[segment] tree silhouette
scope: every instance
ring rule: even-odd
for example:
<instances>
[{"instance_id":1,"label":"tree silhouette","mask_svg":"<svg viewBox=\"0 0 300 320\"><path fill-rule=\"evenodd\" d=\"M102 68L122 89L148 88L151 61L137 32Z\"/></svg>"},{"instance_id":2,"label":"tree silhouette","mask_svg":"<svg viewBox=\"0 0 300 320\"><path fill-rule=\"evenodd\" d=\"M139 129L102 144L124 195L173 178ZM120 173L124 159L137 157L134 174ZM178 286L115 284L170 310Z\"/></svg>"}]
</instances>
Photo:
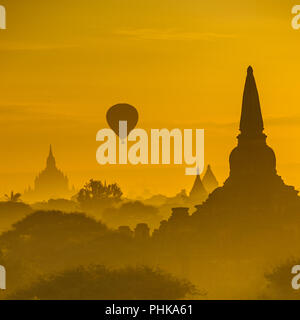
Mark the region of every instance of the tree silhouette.
<instances>
[{"instance_id":1,"label":"tree silhouette","mask_svg":"<svg viewBox=\"0 0 300 320\"><path fill-rule=\"evenodd\" d=\"M10 195L5 194L5 199L6 197L7 201L12 202L17 202L21 200L20 197L21 199L21 194L19 193L14 193L12 190Z\"/></svg>"},{"instance_id":2,"label":"tree silhouette","mask_svg":"<svg viewBox=\"0 0 300 320\"><path fill-rule=\"evenodd\" d=\"M96 209L100 206L101 207L113 204L120 201L123 194L120 188L116 183L112 184L106 184L106 181L104 184L100 181L95 180L91 179L88 183L86 183L82 189L81 189L77 195L77 200L81 206L86 209Z\"/></svg>"}]
</instances>

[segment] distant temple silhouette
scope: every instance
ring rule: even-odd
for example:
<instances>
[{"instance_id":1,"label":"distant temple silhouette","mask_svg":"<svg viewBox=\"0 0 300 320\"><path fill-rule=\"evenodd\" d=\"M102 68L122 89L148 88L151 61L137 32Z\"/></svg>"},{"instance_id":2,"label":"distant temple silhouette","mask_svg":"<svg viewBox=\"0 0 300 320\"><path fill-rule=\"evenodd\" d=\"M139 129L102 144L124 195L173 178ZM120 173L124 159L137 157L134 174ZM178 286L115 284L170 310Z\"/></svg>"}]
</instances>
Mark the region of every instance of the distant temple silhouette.
<instances>
[{"instance_id":1,"label":"distant temple silhouette","mask_svg":"<svg viewBox=\"0 0 300 320\"><path fill-rule=\"evenodd\" d=\"M208 165L207 169L204 175L202 181L198 170L198 172L192 188L189 195L189 201L193 203L198 204L206 200L209 194L218 187L218 182L214 174L213 173L210 165Z\"/></svg>"},{"instance_id":2,"label":"distant temple silhouette","mask_svg":"<svg viewBox=\"0 0 300 320\"><path fill-rule=\"evenodd\" d=\"M52 198L61 198L66 197L71 195L68 185L69 185L68 178L57 168L51 145L50 144L50 149L46 164L46 168L36 177L34 184L34 188L32 190L30 187L25 191L24 196L26 199L43 200L48 200Z\"/></svg>"},{"instance_id":3,"label":"distant temple silhouette","mask_svg":"<svg viewBox=\"0 0 300 320\"><path fill-rule=\"evenodd\" d=\"M200 177L199 170L198 170L196 178L193 186L191 190L189 195L189 199L193 202L195 202L199 203L207 198L208 194L202 182Z\"/></svg>"},{"instance_id":4,"label":"distant temple silhouette","mask_svg":"<svg viewBox=\"0 0 300 320\"><path fill-rule=\"evenodd\" d=\"M210 165L208 165L207 169L203 177L202 182L205 189L208 193L210 193L216 189L219 185L217 180L212 170Z\"/></svg>"}]
</instances>

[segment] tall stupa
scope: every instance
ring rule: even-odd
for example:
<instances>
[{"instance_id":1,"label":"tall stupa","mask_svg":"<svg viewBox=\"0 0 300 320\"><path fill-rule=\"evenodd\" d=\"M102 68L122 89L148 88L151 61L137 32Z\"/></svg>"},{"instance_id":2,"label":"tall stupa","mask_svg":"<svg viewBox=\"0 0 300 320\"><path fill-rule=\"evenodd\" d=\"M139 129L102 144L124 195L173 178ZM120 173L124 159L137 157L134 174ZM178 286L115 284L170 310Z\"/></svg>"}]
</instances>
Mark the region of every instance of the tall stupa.
<instances>
[{"instance_id":1,"label":"tall stupa","mask_svg":"<svg viewBox=\"0 0 300 320\"><path fill-rule=\"evenodd\" d=\"M211 193L207 200L201 208L201 210L212 206L220 211L228 209L232 212L252 211L261 210L265 212L278 211L282 211L284 207L289 207L289 211L293 211L290 207L298 206L299 202L298 192L294 187L286 185L281 177L277 174L276 165L276 157L272 148L267 145L263 119L261 109L259 96L253 72L253 69L250 65L247 70L247 74L243 96L242 107L239 129L240 133L237 138L238 142L237 146L232 151L229 158L230 168L230 174L223 186L216 189Z\"/></svg>"}]
</instances>

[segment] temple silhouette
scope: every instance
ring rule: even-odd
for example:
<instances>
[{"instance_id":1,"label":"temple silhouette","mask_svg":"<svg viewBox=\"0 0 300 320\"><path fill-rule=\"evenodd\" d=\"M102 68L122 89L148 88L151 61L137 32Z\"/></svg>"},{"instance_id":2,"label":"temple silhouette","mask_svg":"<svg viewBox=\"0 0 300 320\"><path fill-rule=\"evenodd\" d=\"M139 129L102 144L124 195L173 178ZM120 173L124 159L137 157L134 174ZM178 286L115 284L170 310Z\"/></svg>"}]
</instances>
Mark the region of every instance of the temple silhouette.
<instances>
[{"instance_id":1,"label":"temple silhouette","mask_svg":"<svg viewBox=\"0 0 300 320\"><path fill-rule=\"evenodd\" d=\"M149 263L156 261L160 266L176 275L184 277L200 284L206 283L206 288L214 295L215 290L219 292L225 292L231 299L239 297L240 284L246 280L250 283L256 277L259 269L262 275L270 267L293 256L297 256L299 251L298 244L300 240L300 197L294 187L286 185L276 170L276 159L274 151L267 145L259 98L252 67L248 67L244 91L237 147L233 149L229 157L230 167L230 173L224 184L212 191L204 202L199 196L198 204L194 205L196 210L186 207L173 208L170 218L161 222L159 227L152 232L152 245L156 254L149 255ZM195 184L200 192L205 181L215 182L208 169L206 177L201 180L197 175Z\"/></svg>"},{"instance_id":2,"label":"temple silhouette","mask_svg":"<svg viewBox=\"0 0 300 320\"><path fill-rule=\"evenodd\" d=\"M208 195L218 187L218 182L212 170L210 165L208 165L205 173L202 179L201 180L200 174L198 169L198 171L192 188L189 194L189 202L197 204L201 203L207 199Z\"/></svg>"},{"instance_id":3,"label":"temple silhouette","mask_svg":"<svg viewBox=\"0 0 300 320\"><path fill-rule=\"evenodd\" d=\"M227 199L222 206L230 206L232 210L241 206L247 211L256 210L259 208L265 208L269 211L272 210L278 211L283 210L284 207L299 203L298 191L296 191L294 187L286 185L281 177L277 174L276 165L276 157L274 151L267 145L266 140L267 136L264 133L264 126L259 97L252 67L248 66L247 75L243 96L242 109L241 114L237 147L233 149L229 157L230 169L230 173L228 178L222 187L216 189L209 197L204 206L209 207L212 202L218 202Z\"/></svg>"},{"instance_id":4,"label":"temple silhouette","mask_svg":"<svg viewBox=\"0 0 300 320\"><path fill-rule=\"evenodd\" d=\"M210 193L216 189L219 185L217 180L211 168L211 165L209 165L208 164L207 169L203 177L202 182L205 189L208 193Z\"/></svg>"},{"instance_id":5,"label":"temple silhouette","mask_svg":"<svg viewBox=\"0 0 300 320\"><path fill-rule=\"evenodd\" d=\"M198 170L195 181L189 195L189 200L193 202L197 202L206 200L208 193L203 184Z\"/></svg>"},{"instance_id":6,"label":"temple silhouette","mask_svg":"<svg viewBox=\"0 0 300 320\"><path fill-rule=\"evenodd\" d=\"M31 200L44 200L67 197L71 195L71 190L69 190L69 182L67 176L64 175L63 172L58 169L56 165L56 161L52 149L51 144L50 146L49 154L46 163L46 167L35 179L34 184L34 188L32 189L29 187L24 193L24 198Z\"/></svg>"},{"instance_id":7,"label":"temple silhouette","mask_svg":"<svg viewBox=\"0 0 300 320\"><path fill-rule=\"evenodd\" d=\"M228 250L232 251L232 240L235 236L238 245L242 232L245 240L249 242L254 232L261 232L260 236L256 235L255 241L261 237L265 237L266 232L277 236L285 234L294 235L298 240L300 217L300 198L294 187L286 185L281 177L277 174L275 152L266 144L266 138L258 93L252 67L248 67L243 99L237 147L233 149L229 157L230 167L230 173L223 186L215 188L203 203L202 198L205 190L204 181L206 182L207 192L218 184L209 167L202 181L198 175L191 193L198 198L198 205L195 205L196 211L189 215L188 208L177 208L168 221L162 221L160 228L154 231L154 238L160 239L173 237L171 233L179 237L180 232L186 234L182 240L186 245L195 246L195 251L200 249L203 243L210 242L210 246L215 246L215 251L224 246L228 240ZM173 216L175 211L178 219ZM190 243L186 239L193 239ZM223 240L226 234L226 241Z\"/></svg>"},{"instance_id":8,"label":"temple silhouette","mask_svg":"<svg viewBox=\"0 0 300 320\"><path fill-rule=\"evenodd\" d=\"M238 137L238 146L231 152L229 161L230 163L230 175L224 186L232 189L238 187L247 183L246 187L251 188L255 187L256 191L263 189L277 197L279 192L287 195L293 197L299 193L292 187L287 187L281 178L277 175L276 166L276 159L274 151L267 145L266 140L267 136L263 133L264 127L259 98L252 67L249 67L245 86L240 124L240 133Z\"/></svg>"}]
</instances>

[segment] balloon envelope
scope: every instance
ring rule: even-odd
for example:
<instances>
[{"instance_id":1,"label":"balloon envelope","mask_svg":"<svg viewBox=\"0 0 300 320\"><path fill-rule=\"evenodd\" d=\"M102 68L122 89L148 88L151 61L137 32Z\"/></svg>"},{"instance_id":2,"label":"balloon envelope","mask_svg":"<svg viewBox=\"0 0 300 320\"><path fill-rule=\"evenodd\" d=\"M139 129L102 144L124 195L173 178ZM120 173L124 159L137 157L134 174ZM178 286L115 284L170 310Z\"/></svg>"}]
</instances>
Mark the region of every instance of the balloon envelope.
<instances>
[{"instance_id":1,"label":"balloon envelope","mask_svg":"<svg viewBox=\"0 0 300 320\"><path fill-rule=\"evenodd\" d=\"M127 121L127 134L129 134L131 130L133 130L137 124L138 122L138 116L139 118L138 112L136 108L128 104L118 104L113 106L108 110L108 111L106 115L107 122L111 128L119 137L123 139L124 137L120 137L119 128L119 122L122 121Z\"/></svg>"}]
</instances>

